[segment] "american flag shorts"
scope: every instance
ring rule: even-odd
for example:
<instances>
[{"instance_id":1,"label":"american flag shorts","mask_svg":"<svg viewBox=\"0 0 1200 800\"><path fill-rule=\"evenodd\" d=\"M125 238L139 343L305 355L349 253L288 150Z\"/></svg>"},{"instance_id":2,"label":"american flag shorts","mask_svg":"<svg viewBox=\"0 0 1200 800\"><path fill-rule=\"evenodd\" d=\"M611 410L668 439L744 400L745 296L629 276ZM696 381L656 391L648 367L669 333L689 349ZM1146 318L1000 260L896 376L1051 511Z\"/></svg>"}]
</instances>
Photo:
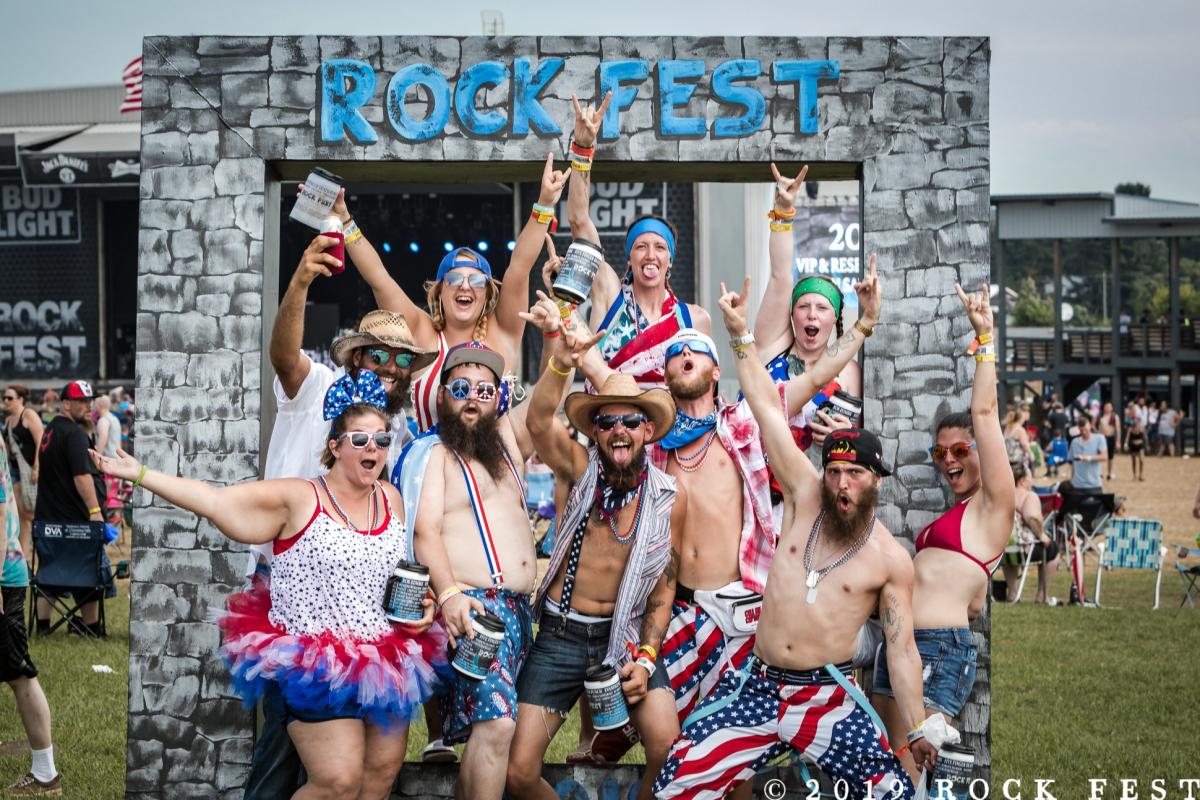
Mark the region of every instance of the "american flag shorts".
<instances>
[{"instance_id":1,"label":"american flag shorts","mask_svg":"<svg viewBox=\"0 0 1200 800\"><path fill-rule=\"evenodd\" d=\"M715 691L702 702L674 745L654 787L655 798L721 798L790 748L818 765L831 779L848 783L848 797L862 800L869 796L877 800L908 800L914 796L914 786L869 715L838 685L788 685L769 680L760 674L744 670L723 673Z\"/></svg>"},{"instance_id":2,"label":"american flag shorts","mask_svg":"<svg viewBox=\"0 0 1200 800\"><path fill-rule=\"evenodd\" d=\"M729 669L739 670L752 653L755 638L753 634L735 638L727 637L708 614L697 604L677 600L673 602L672 615L663 643L661 656L675 696L677 712L681 724L700 702L715 689L722 674Z\"/></svg>"}]
</instances>

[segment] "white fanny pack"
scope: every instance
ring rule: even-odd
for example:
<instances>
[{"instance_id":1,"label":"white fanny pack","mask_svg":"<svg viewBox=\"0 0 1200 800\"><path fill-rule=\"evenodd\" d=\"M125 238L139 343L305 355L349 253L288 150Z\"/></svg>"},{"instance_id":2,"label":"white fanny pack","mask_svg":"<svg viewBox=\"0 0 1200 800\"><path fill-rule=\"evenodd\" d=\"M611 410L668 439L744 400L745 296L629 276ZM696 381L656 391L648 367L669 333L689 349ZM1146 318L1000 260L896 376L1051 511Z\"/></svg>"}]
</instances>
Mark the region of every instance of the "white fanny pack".
<instances>
[{"instance_id":1,"label":"white fanny pack","mask_svg":"<svg viewBox=\"0 0 1200 800\"><path fill-rule=\"evenodd\" d=\"M727 637L744 637L756 633L763 600L762 595L746 588L740 579L715 590L694 590L694 601L710 616Z\"/></svg>"}]
</instances>

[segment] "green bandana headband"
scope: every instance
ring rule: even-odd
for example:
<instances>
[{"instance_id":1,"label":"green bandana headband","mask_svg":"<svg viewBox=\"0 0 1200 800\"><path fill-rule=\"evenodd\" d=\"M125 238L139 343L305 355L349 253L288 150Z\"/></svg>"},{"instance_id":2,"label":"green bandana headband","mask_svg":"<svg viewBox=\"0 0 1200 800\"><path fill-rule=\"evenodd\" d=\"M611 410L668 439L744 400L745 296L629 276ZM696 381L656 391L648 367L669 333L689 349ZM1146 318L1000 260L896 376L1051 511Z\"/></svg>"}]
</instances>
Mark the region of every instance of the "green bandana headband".
<instances>
[{"instance_id":1,"label":"green bandana headband","mask_svg":"<svg viewBox=\"0 0 1200 800\"><path fill-rule=\"evenodd\" d=\"M816 277L807 277L795 284L791 296L791 303L793 308L801 295L808 293L817 293L828 299L833 307L836 316L841 317L843 298L839 289L830 282L824 279Z\"/></svg>"}]
</instances>

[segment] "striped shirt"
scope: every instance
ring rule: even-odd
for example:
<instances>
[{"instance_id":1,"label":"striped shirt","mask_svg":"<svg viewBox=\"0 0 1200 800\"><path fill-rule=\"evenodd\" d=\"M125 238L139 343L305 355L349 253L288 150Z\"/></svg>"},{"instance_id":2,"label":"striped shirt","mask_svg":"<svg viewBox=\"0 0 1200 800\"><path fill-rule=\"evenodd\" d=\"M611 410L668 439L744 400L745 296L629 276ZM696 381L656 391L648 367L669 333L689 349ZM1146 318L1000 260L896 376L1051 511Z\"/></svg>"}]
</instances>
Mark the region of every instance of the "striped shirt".
<instances>
[{"instance_id":1,"label":"striped shirt","mask_svg":"<svg viewBox=\"0 0 1200 800\"><path fill-rule=\"evenodd\" d=\"M647 493L642 502L646 503L628 558L618 591L609 641L604 662L618 669L631 659L627 643L638 644L641 639L641 623L647 598L666 568L670 557L671 537L670 522L676 491L674 478L653 466L648 466L643 491ZM574 531L592 508L599 471L598 449L593 445L589 450L589 463L583 475L575 482L557 528L561 532ZM558 535L548 569L535 595L533 610L535 621L539 621L545 604L547 590L563 566L572 543L573 535Z\"/></svg>"}]
</instances>

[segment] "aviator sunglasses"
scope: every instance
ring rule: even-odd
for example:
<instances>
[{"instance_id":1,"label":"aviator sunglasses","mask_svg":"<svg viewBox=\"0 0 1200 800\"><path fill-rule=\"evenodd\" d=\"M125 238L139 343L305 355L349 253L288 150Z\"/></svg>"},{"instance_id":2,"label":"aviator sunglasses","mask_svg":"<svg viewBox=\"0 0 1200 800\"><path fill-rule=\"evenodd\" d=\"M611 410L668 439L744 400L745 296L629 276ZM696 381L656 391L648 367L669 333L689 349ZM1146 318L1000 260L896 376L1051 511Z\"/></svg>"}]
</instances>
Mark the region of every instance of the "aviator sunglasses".
<instances>
[{"instance_id":1,"label":"aviator sunglasses","mask_svg":"<svg viewBox=\"0 0 1200 800\"><path fill-rule=\"evenodd\" d=\"M444 276L443 281L452 288L459 288L468 287L472 289L482 289L487 285L488 279L484 274L474 271L467 272L449 272Z\"/></svg>"},{"instance_id":2,"label":"aviator sunglasses","mask_svg":"<svg viewBox=\"0 0 1200 800\"><path fill-rule=\"evenodd\" d=\"M709 345L705 342L701 340L688 340L673 343L665 350L664 363L681 354L685 348L697 356L701 354L709 356L715 363L716 357Z\"/></svg>"},{"instance_id":3,"label":"aviator sunglasses","mask_svg":"<svg viewBox=\"0 0 1200 800\"><path fill-rule=\"evenodd\" d=\"M394 359L397 368L405 369L410 367L415 357L413 353L400 353L392 354L385 350L379 349L369 349L368 354L376 366L384 366L388 364L389 360Z\"/></svg>"},{"instance_id":4,"label":"aviator sunglasses","mask_svg":"<svg viewBox=\"0 0 1200 800\"><path fill-rule=\"evenodd\" d=\"M965 459L976 446L975 442L968 443L964 442L959 442L949 446L948 448L936 445L928 449L931 457L935 462L939 462L945 459L947 453L954 455L955 458L959 460Z\"/></svg>"},{"instance_id":5,"label":"aviator sunglasses","mask_svg":"<svg viewBox=\"0 0 1200 800\"><path fill-rule=\"evenodd\" d=\"M622 415L600 414L593 417L593 421L599 430L606 431L612 430L619 423L627 430L637 430L647 419L645 414L635 412Z\"/></svg>"},{"instance_id":6,"label":"aviator sunglasses","mask_svg":"<svg viewBox=\"0 0 1200 800\"><path fill-rule=\"evenodd\" d=\"M369 442L373 440L376 446L381 449L386 449L390 447L393 440L393 433L388 431L372 433L357 431L342 433L337 440L348 440L351 446L358 449L365 448Z\"/></svg>"},{"instance_id":7,"label":"aviator sunglasses","mask_svg":"<svg viewBox=\"0 0 1200 800\"><path fill-rule=\"evenodd\" d=\"M472 386L466 378L457 378L446 387L450 394L455 400L464 400L470 397L472 393ZM473 390L474 395L480 402L489 402L496 396L496 385L490 382L482 381L474 385Z\"/></svg>"}]
</instances>

